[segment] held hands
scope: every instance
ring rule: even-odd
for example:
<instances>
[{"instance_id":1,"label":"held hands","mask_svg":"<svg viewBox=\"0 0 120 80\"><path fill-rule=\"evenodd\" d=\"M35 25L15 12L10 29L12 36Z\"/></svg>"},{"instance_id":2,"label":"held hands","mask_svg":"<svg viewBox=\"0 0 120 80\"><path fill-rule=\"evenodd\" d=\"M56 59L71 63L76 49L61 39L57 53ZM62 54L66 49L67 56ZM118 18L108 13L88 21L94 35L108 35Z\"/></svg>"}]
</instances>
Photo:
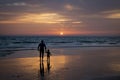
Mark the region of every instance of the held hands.
<instances>
[{"instance_id":1,"label":"held hands","mask_svg":"<svg viewBox=\"0 0 120 80\"><path fill-rule=\"evenodd\" d=\"M45 50L46 54L48 51L46 48Z\"/></svg>"}]
</instances>

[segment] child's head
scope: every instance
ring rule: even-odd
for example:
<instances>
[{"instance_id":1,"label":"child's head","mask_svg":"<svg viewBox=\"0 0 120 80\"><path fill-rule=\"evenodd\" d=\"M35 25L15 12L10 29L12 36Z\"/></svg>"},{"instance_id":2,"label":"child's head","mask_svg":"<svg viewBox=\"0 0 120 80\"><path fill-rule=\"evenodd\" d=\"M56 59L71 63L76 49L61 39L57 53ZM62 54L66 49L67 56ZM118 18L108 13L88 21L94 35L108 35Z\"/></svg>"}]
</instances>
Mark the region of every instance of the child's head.
<instances>
[{"instance_id":1,"label":"child's head","mask_svg":"<svg viewBox=\"0 0 120 80\"><path fill-rule=\"evenodd\" d=\"M49 48L47 51L48 52L50 52Z\"/></svg>"}]
</instances>

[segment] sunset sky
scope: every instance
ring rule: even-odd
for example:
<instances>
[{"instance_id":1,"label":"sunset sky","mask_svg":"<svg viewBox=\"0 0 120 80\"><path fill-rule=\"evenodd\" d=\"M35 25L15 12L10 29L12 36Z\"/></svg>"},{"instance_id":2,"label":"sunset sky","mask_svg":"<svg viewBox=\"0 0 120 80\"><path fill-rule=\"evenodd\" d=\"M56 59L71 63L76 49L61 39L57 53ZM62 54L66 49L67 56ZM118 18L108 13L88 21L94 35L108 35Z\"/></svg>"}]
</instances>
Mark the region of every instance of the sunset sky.
<instances>
[{"instance_id":1,"label":"sunset sky","mask_svg":"<svg viewBox=\"0 0 120 80\"><path fill-rule=\"evenodd\" d=\"M62 35L120 35L120 0L0 0L0 35L60 35L62 32Z\"/></svg>"}]
</instances>

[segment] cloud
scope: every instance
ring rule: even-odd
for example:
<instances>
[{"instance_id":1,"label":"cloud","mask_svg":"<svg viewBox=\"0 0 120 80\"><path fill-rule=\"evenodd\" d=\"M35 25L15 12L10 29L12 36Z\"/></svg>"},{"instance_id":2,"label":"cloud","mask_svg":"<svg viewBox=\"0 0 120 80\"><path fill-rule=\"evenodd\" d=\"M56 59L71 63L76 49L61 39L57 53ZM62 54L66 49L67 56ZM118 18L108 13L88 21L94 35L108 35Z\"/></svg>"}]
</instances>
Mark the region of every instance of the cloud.
<instances>
[{"instance_id":1,"label":"cloud","mask_svg":"<svg viewBox=\"0 0 120 80\"><path fill-rule=\"evenodd\" d=\"M16 2L15 3L7 4L5 5L12 6L26 6L27 4L23 2L18 2L20 3Z\"/></svg>"},{"instance_id":2,"label":"cloud","mask_svg":"<svg viewBox=\"0 0 120 80\"><path fill-rule=\"evenodd\" d=\"M101 13L107 13L105 14L112 13L116 13L120 12L120 9L117 9L113 10L104 11Z\"/></svg>"},{"instance_id":3,"label":"cloud","mask_svg":"<svg viewBox=\"0 0 120 80\"><path fill-rule=\"evenodd\" d=\"M63 7L65 7L65 9L69 10L73 10L74 8L72 5L68 4L67 4Z\"/></svg>"},{"instance_id":4,"label":"cloud","mask_svg":"<svg viewBox=\"0 0 120 80\"><path fill-rule=\"evenodd\" d=\"M120 19L120 9L116 9L118 10L113 10L101 12L104 14L105 14L105 18L112 19Z\"/></svg>"},{"instance_id":5,"label":"cloud","mask_svg":"<svg viewBox=\"0 0 120 80\"><path fill-rule=\"evenodd\" d=\"M50 24L65 23L78 24L82 23L82 21L71 18L67 16L62 15L57 13L23 13L23 16L22 14L7 20L1 20L0 23L4 23L2 24L9 23L37 23ZM8 14L10 13L5 13Z\"/></svg>"},{"instance_id":6,"label":"cloud","mask_svg":"<svg viewBox=\"0 0 120 80\"><path fill-rule=\"evenodd\" d=\"M70 4L68 4L64 5L64 7L65 9L70 11L73 10L79 10L80 8L76 6L74 6Z\"/></svg>"},{"instance_id":7,"label":"cloud","mask_svg":"<svg viewBox=\"0 0 120 80\"><path fill-rule=\"evenodd\" d=\"M17 7L40 7L42 5L40 4L32 3L34 4L23 2L14 2L12 3L7 3L3 5L5 6L14 7L12 6Z\"/></svg>"},{"instance_id":8,"label":"cloud","mask_svg":"<svg viewBox=\"0 0 120 80\"><path fill-rule=\"evenodd\" d=\"M115 14L110 14L106 16L106 18L113 19L120 19L120 13L113 13Z\"/></svg>"},{"instance_id":9,"label":"cloud","mask_svg":"<svg viewBox=\"0 0 120 80\"><path fill-rule=\"evenodd\" d=\"M27 24L34 24L28 26L33 26L33 30L34 29L36 25L40 27L40 26L45 25L44 27L48 26L46 29L50 29L48 27L53 27L54 25L57 30L61 28L63 29L70 30L81 31L79 30L90 31L96 31L96 32L100 30L104 32L114 31L118 32L119 28L120 10L119 1L115 0L116 1L110 0L108 1L110 2L103 0L93 0L95 1L87 0L47 0L1 0L0 3L0 26L5 27L6 25L11 26L17 25L14 27L21 26L26 27ZM41 29L40 29L41 31L43 30ZM9 23L11 24L6 24Z\"/></svg>"},{"instance_id":10,"label":"cloud","mask_svg":"<svg viewBox=\"0 0 120 80\"><path fill-rule=\"evenodd\" d=\"M71 23L78 24L82 23L82 21L74 21Z\"/></svg>"},{"instance_id":11,"label":"cloud","mask_svg":"<svg viewBox=\"0 0 120 80\"><path fill-rule=\"evenodd\" d=\"M71 21L71 19L69 19L64 16L57 13L49 13L35 14L29 14L31 13L23 15L11 20L7 21L0 21L0 23L50 23L48 24L59 23L69 21Z\"/></svg>"},{"instance_id":12,"label":"cloud","mask_svg":"<svg viewBox=\"0 0 120 80\"><path fill-rule=\"evenodd\" d=\"M113 10L98 12L100 13L87 14L80 14L79 17L80 18L95 19L106 19L104 18L109 19L120 19L120 10L118 8L117 10Z\"/></svg>"},{"instance_id":13,"label":"cloud","mask_svg":"<svg viewBox=\"0 0 120 80\"><path fill-rule=\"evenodd\" d=\"M7 6L24 6L28 5L24 2L13 2L15 3L9 3L5 5Z\"/></svg>"}]
</instances>

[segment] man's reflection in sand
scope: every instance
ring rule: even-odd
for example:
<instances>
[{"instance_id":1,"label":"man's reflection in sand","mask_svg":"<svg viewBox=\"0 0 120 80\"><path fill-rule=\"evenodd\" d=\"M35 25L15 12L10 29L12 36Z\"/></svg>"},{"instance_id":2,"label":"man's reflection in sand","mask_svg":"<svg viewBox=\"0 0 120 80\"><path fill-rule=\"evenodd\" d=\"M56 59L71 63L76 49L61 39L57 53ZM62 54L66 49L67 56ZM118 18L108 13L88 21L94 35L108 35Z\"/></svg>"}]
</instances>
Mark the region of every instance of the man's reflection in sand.
<instances>
[{"instance_id":1,"label":"man's reflection in sand","mask_svg":"<svg viewBox=\"0 0 120 80\"><path fill-rule=\"evenodd\" d=\"M46 71L48 73L50 73L51 65L50 64L50 60L47 60L47 66L46 64L47 68L45 68L44 64L46 63L44 61L40 59L40 68L38 78L39 76L40 80L45 80L46 75Z\"/></svg>"},{"instance_id":2,"label":"man's reflection in sand","mask_svg":"<svg viewBox=\"0 0 120 80\"><path fill-rule=\"evenodd\" d=\"M44 76L44 65L43 61L41 62L40 63L40 73L43 78Z\"/></svg>"}]
</instances>

